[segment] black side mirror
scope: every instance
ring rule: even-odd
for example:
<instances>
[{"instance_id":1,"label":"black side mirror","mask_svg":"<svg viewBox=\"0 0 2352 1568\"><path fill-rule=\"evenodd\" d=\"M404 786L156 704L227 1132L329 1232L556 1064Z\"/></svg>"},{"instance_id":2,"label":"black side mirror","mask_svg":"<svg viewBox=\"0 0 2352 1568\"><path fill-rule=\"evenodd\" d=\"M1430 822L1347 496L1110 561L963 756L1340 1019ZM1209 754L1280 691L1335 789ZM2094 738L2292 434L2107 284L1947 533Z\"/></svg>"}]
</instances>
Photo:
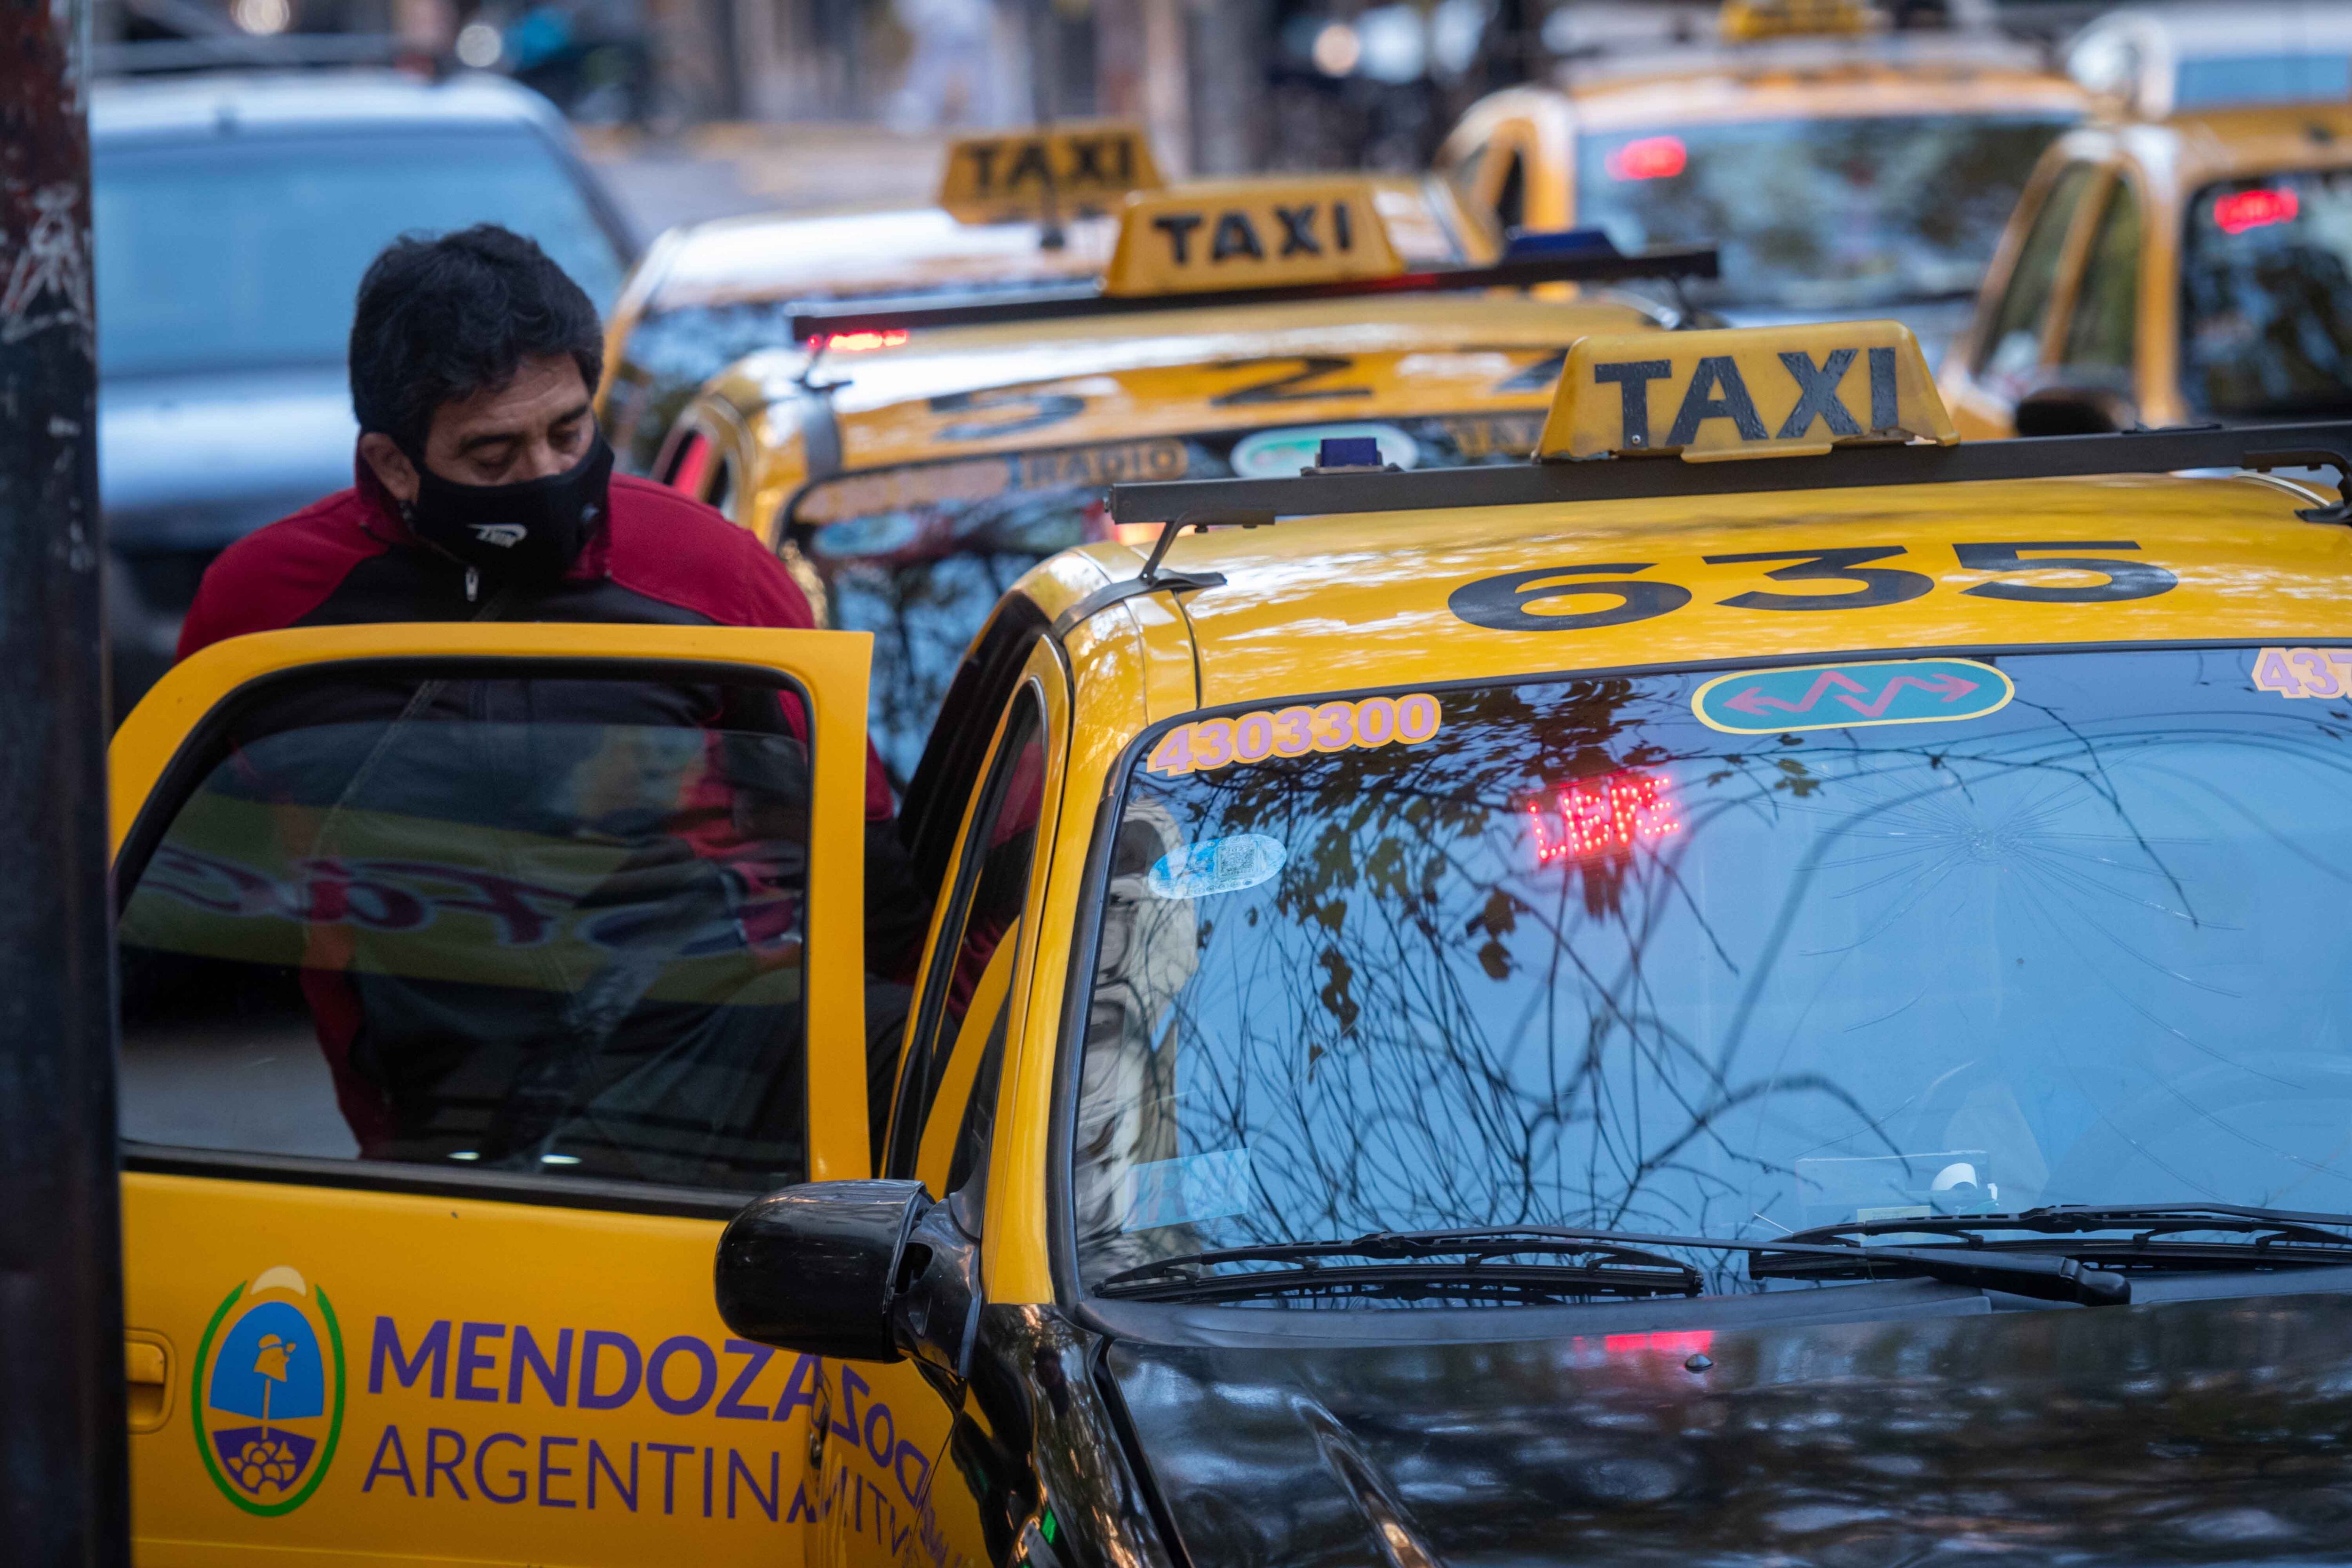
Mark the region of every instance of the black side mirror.
<instances>
[{"instance_id":1,"label":"black side mirror","mask_svg":"<svg viewBox=\"0 0 2352 1568\"><path fill-rule=\"evenodd\" d=\"M2137 410L2128 396L2110 388L2079 384L2053 383L2032 390L2018 401L2013 413L2013 425L2019 437L2074 436L2114 433L2134 429L2139 422Z\"/></svg>"},{"instance_id":2,"label":"black side mirror","mask_svg":"<svg viewBox=\"0 0 2352 1568\"><path fill-rule=\"evenodd\" d=\"M726 1324L742 1338L825 1357L889 1363L909 1354L954 1377L967 1373L980 1304L978 1244L959 1225L953 1203L935 1204L918 1180L856 1180L799 1184L756 1200L731 1221L719 1240L714 1272L717 1304Z\"/></svg>"}]
</instances>

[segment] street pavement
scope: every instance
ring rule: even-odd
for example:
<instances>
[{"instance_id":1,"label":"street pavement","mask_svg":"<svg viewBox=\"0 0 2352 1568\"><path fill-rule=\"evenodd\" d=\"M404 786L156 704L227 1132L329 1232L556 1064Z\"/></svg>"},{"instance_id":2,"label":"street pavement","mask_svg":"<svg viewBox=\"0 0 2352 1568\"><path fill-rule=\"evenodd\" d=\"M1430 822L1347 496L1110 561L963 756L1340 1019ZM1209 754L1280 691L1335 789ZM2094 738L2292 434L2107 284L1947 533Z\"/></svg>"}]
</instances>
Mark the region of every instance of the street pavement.
<instances>
[{"instance_id":1,"label":"street pavement","mask_svg":"<svg viewBox=\"0 0 2352 1568\"><path fill-rule=\"evenodd\" d=\"M624 132L583 131L583 146L646 242L675 225L761 212L816 213L929 205L934 195L947 133L901 132L873 125L726 123L698 127L672 138L654 138Z\"/></svg>"}]
</instances>

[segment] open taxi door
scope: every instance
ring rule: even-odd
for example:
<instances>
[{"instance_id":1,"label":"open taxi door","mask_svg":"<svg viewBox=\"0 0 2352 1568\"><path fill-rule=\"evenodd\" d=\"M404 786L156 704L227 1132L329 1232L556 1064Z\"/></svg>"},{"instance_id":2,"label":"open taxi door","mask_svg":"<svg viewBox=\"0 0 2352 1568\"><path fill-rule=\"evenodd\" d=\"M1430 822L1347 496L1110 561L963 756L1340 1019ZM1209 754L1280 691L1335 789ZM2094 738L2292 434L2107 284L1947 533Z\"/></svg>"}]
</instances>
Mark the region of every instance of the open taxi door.
<instances>
[{"instance_id":1,"label":"open taxi door","mask_svg":"<svg viewBox=\"0 0 2352 1568\"><path fill-rule=\"evenodd\" d=\"M855 633L630 626L411 624L289 630L225 641L167 674L121 727L110 757L123 1031L124 1239L136 1547L142 1563L419 1562L800 1563L811 1504L803 1478L817 1363L730 1336L712 1305L711 1260L722 1223L755 1194L794 1181L868 1173L862 907L868 637Z\"/></svg>"}]
</instances>

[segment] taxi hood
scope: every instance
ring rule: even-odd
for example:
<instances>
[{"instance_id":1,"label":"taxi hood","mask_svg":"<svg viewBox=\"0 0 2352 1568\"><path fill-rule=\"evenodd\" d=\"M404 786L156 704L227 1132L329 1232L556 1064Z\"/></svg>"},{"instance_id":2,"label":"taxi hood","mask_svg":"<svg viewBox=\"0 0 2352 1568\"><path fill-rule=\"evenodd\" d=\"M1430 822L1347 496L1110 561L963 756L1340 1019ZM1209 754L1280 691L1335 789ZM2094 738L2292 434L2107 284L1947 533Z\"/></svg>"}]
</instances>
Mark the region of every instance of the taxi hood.
<instances>
[{"instance_id":1,"label":"taxi hood","mask_svg":"<svg viewBox=\"0 0 2352 1568\"><path fill-rule=\"evenodd\" d=\"M1521 1338L1505 1311L1107 1308L1108 1360L1140 1454L1193 1568L1349 1563L1410 1568L1496 1564L1830 1563L1850 1568L1981 1562L1987 1552L2037 1564L2352 1563L2352 1269L2276 1279L2304 1294L2221 1297L2193 1279L2144 1281L2132 1307L2000 1310L2016 1300L1916 1280L1696 1301L1521 1311L1584 1331Z\"/></svg>"}]
</instances>

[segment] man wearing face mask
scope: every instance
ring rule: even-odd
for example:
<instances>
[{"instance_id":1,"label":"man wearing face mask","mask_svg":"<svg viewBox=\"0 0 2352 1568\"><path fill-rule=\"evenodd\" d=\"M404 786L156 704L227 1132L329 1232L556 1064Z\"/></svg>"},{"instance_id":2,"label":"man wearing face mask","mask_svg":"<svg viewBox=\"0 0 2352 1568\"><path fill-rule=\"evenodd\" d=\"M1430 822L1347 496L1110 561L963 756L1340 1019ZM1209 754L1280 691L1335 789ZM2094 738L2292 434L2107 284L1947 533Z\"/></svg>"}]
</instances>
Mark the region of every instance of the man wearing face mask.
<instances>
[{"instance_id":1,"label":"man wearing face mask","mask_svg":"<svg viewBox=\"0 0 2352 1568\"><path fill-rule=\"evenodd\" d=\"M359 289L349 353L353 406L360 427L353 488L329 496L235 544L208 570L182 630L179 658L229 636L280 627L397 620L614 621L801 627L814 624L807 599L787 572L752 536L670 488L613 472L613 456L590 407L604 357L601 325L588 298L531 240L487 224L434 239L401 238L375 258ZM877 768L870 805L876 817L890 813Z\"/></svg>"},{"instance_id":2,"label":"man wearing face mask","mask_svg":"<svg viewBox=\"0 0 2352 1568\"><path fill-rule=\"evenodd\" d=\"M208 569L182 630L181 658L225 637L282 627L407 620L609 622L810 628L815 622L804 594L774 555L713 510L667 487L613 472L614 458L590 406L604 359L601 324L587 296L530 239L488 224L432 239L403 237L377 256L359 288L348 358L358 437L354 484L239 541ZM888 973L920 938L928 912L908 889L887 783L868 748L868 946L874 967ZM398 1120L378 1105L385 1072L367 1073L364 1028L352 1050L331 1041L325 1018L350 1006L312 997L347 1114L362 1139ZM359 721L455 716L481 697L436 682L427 692L388 699L356 684L327 718ZM613 692L611 706L666 700L650 687ZM396 1129L381 1133L387 1157L408 1157ZM876 1062L895 1061L895 1041L877 1029ZM618 710L585 716L626 724L633 716Z\"/></svg>"}]
</instances>

